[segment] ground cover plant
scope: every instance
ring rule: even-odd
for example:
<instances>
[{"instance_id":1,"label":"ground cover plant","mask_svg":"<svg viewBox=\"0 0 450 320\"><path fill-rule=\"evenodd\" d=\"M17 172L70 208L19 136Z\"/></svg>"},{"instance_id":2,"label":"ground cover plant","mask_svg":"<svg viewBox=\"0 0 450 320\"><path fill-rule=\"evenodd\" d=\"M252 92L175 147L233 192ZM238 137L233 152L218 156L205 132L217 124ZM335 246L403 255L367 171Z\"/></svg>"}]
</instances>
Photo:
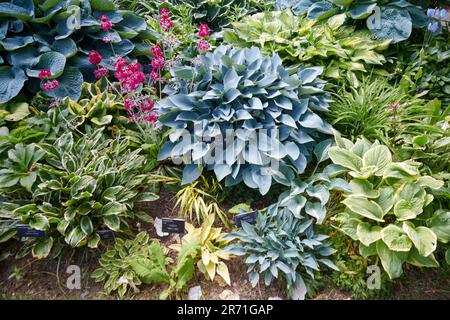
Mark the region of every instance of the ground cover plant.
<instances>
[{"instance_id":1,"label":"ground cover plant","mask_svg":"<svg viewBox=\"0 0 450 320\"><path fill-rule=\"evenodd\" d=\"M1 298L80 298L64 286L65 268L80 266L83 271L81 298L138 299L303 299L450 298L450 173L449 8L444 2L418 1L356 1L220 0L216 1L96 0L54 1L0 0L0 294Z\"/></svg>"}]
</instances>

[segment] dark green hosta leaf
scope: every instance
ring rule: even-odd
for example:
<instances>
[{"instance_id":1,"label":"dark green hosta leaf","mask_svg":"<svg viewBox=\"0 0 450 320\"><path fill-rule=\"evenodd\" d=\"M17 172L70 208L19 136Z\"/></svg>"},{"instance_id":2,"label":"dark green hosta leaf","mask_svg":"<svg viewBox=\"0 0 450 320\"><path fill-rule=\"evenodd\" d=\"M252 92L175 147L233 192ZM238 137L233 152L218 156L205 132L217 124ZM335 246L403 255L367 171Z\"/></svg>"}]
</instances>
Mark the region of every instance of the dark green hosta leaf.
<instances>
[{"instance_id":1,"label":"dark green hosta leaf","mask_svg":"<svg viewBox=\"0 0 450 320\"><path fill-rule=\"evenodd\" d=\"M84 234L86 235L90 235L93 231L93 224L91 220L88 216L83 216L80 221L80 227Z\"/></svg>"},{"instance_id":2,"label":"dark green hosta leaf","mask_svg":"<svg viewBox=\"0 0 450 320\"><path fill-rule=\"evenodd\" d=\"M82 242L86 237L80 226L76 226L78 227L73 228L67 235L65 239L66 243L70 245L70 246L74 248L80 245Z\"/></svg>"},{"instance_id":3,"label":"dark green hosta leaf","mask_svg":"<svg viewBox=\"0 0 450 320\"><path fill-rule=\"evenodd\" d=\"M33 247L32 252L33 257L37 259L41 259L45 258L49 255L51 250L53 246L54 239L51 237L50 238L43 240L38 241Z\"/></svg>"},{"instance_id":4,"label":"dark green hosta leaf","mask_svg":"<svg viewBox=\"0 0 450 320\"><path fill-rule=\"evenodd\" d=\"M19 93L23 86L27 78L23 70L17 67L1 66L0 69L0 103L7 102L13 98Z\"/></svg>"},{"instance_id":5,"label":"dark green hosta leaf","mask_svg":"<svg viewBox=\"0 0 450 320\"><path fill-rule=\"evenodd\" d=\"M27 69L27 75L30 77L39 78L39 72L43 69L47 69L51 71L53 78L59 77L63 73L66 62L66 57L62 54L58 52L46 52L39 57L39 61L37 65L32 69Z\"/></svg>"},{"instance_id":6,"label":"dark green hosta leaf","mask_svg":"<svg viewBox=\"0 0 450 320\"><path fill-rule=\"evenodd\" d=\"M78 100L81 94L81 90L83 82L83 77L78 68L68 66L65 69L63 74L57 79L59 84L57 89L46 93L48 96L53 97L63 98L68 97L74 101Z\"/></svg>"},{"instance_id":7,"label":"dark green hosta leaf","mask_svg":"<svg viewBox=\"0 0 450 320\"><path fill-rule=\"evenodd\" d=\"M109 215L111 216L105 216L103 220L105 225L110 229L114 231L118 231L120 228L120 221L119 217L114 215Z\"/></svg>"},{"instance_id":8,"label":"dark green hosta leaf","mask_svg":"<svg viewBox=\"0 0 450 320\"><path fill-rule=\"evenodd\" d=\"M113 11L116 9L113 1L111 0L91 0L91 6L93 10L100 11Z\"/></svg>"}]
</instances>

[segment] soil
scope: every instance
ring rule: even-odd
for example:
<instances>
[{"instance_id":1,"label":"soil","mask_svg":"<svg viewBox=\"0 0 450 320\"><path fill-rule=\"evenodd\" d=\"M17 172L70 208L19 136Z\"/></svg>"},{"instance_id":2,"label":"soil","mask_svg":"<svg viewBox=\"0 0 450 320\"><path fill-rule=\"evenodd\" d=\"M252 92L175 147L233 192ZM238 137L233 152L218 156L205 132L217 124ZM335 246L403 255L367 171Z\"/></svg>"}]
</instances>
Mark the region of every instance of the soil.
<instances>
[{"instance_id":1,"label":"soil","mask_svg":"<svg viewBox=\"0 0 450 320\"><path fill-rule=\"evenodd\" d=\"M16 259L13 255L22 245L16 239L0 245L0 256L6 257L0 264L0 299L116 299L115 295L106 296L103 292L103 284L95 282L89 275L98 267L98 260L107 247L108 241L98 250L93 250L86 248L65 250L59 258L53 259L36 260L31 257ZM240 299L263 299L276 298L287 299L283 283L278 280L268 287L262 284L252 289L247 276L245 263L238 258L227 262L232 283L231 288L223 282L211 282L198 273L191 283L191 287L200 285L203 293L203 299L221 299L221 295L225 290L229 290L238 295ZM450 299L450 276L437 270L428 269L406 268L404 277L396 285L391 299ZM152 217L159 217L176 216L178 211L174 207L174 199L173 194L161 192L159 200L149 203L146 207ZM152 223L135 222L130 226L135 232L147 230L151 238L158 238L166 246L179 241L179 237L175 235L159 238L156 233ZM314 299L319 299L347 300L352 299L351 294L330 285L319 291ZM165 288L164 286L143 286L139 293L128 294L126 299L158 299L159 295ZM81 267L82 283L80 290L69 290L66 285L69 275L66 271L69 265L76 265ZM183 293L179 298L187 298L187 293Z\"/></svg>"}]
</instances>

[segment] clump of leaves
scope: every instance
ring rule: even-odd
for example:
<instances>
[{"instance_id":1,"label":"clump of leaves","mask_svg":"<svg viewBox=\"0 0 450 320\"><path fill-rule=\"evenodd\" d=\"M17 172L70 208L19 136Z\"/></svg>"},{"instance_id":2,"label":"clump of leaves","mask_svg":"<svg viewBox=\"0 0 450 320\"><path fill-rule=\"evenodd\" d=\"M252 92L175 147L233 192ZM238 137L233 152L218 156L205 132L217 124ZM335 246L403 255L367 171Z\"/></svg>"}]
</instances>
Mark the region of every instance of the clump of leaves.
<instances>
[{"instance_id":1,"label":"clump of leaves","mask_svg":"<svg viewBox=\"0 0 450 320\"><path fill-rule=\"evenodd\" d=\"M44 80L39 80L39 74L42 69L48 69L51 73L50 79L57 79L58 87L54 90L47 92L47 96L62 98L67 96L74 100L80 98L82 81L96 81L93 72L97 67L88 61L88 53L95 48L100 54L102 58L100 66L113 70L114 56L137 56L150 54L149 45L143 45L144 40L156 40L159 36L148 29L145 20L129 11L117 10L112 0L51 1L13 0L8 2L2 1L0 5L0 15L2 19L0 23L0 103L8 102L23 91L33 95L40 91ZM100 18L111 21L111 28L101 26Z\"/></svg>"},{"instance_id":2,"label":"clump of leaves","mask_svg":"<svg viewBox=\"0 0 450 320\"><path fill-rule=\"evenodd\" d=\"M121 298L125 296L129 289L133 289L134 294L139 292L138 286L142 284L168 284L170 281L170 277L166 270L167 260L164 249L157 240L149 241L149 235L145 232L140 232L134 239L128 240L117 238L113 247L106 251L99 260L101 267L95 270L91 276L98 282L105 282L104 286L105 292L109 295L115 290Z\"/></svg>"},{"instance_id":3,"label":"clump of leaves","mask_svg":"<svg viewBox=\"0 0 450 320\"><path fill-rule=\"evenodd\" d=\"M267 287L276 278L283 278L286 282L289 296L295 299L304 299L309 289L314 286L314 274L324 266L337 270L336 266L328 257L335 252L326 240L329 236L317 232L316 225L322 224L326 216L326 204L331 196L329 190L345 190L349 188L346 182L339 178L333 178L341 169L333 165L325 168L323 172L313 176L307 182L293 180L290 190L283 192L280 196L278 202L258 212L255 226L243 221L241 229L228 235L226 239L239 241L228 246L226 251L239 256L246 255L247 270L251 284L255 287L262 279Z\"/></svg>"},{"instance_id":4,"label":"clump of leaves","mask_svg":"<svg viewBox=\"0 0 450 320\"><path fill-rule=\"evenodd\" d=\"M310 19L322 20L334 15L342 13L355 20L366 20L367 27L372 33L374 37L381 39L391 39L394 43L403 41L409 38L412 32L413 28L425 28L431 19L426 16L424 11L421 6L415 5L407 1L363 0L352 0L348 1L334 0L275 0L275 7L279 9L291 8L296 15L305 15ZM377 15L373 15L374 9Z\"/></svg>"},{"instance_id":5,"label":"clump of leaves","mask_svg":"<svg viewBox=\"0 0 450 320\"><path fill-rule=\"evenodd\" d=\"M213 281L216 275L220 276L229 286L231 282L227 266L223 260L229 260L231 255L223 250L229 241L224 238L225 234L221 230L221 228L214 228L213 225L216 217L212 214L206 218L201 227L197 228L186 222L186 228L187 234L182 237L181 244L175 244L168 247L178 252L177 264L171 274L172 279L169 287L166 291L162 293L161 298L167 298L175 291L183 290L195 273L195 265L197 265L198 270L204 274L209 280Z\"/></svg>"},{"instance_id":6,"label":"clump of leaves","mask_svg":"<svg viewBox=\"0 0 450 320\"><path fill-rule=\"evenodd\" d=\"M160 115L159 120L163 125L173 129L168 140L162 148L158 160L170 159L182 161L187 156L189 160L184 169L182 184L190 183L200 176L204 168L214 172L219 181L224 180L226 186L235 185L242 181L251 188L259 189L262 194L267 194L272 184L272 179L281 184L290 184L289 177L304 171L308 161L312 159L314 147L332 133L332 127L317 114L328 109L328 95L323 91L325 83L318 78L323 68L316 67L291 70L284 68L279 56L268 57L262 55L259 49L255 47L242 49L228 46L220 46L213 52L206 54L202 59L202 64L194 67L175 67L173 71L175 75L173 87L165 87L169 96L158 103Z\"/></svg>"},{"instance_id":7,"label":"clump of leaves","mask_svg":"<svg viewBox=\"0 0 450 320\"><path fill-rule=\"evenodd\" d=\"M273 11L259 13L246 17L240 22L232 23L233 29L227 29L224 34L224 39L229 43L245 47L255 45L261 48L264 54L278 54L286 64L306 64L310 66L324 66L324 74L328 81L339 82L345 79L353 88L358 86L361 75L369 71L372 67L381 66L386 60L380 52L388 47L390 40L373 40L369 32L363 31L356 31L354 26L345 26L345 15L338 15L324 22L294 16L290 11ZM373 72L384 73L381 69Z\"/></svg>"},{"instance_id":8,"label":"clump of leaves","mask_svg":"<svg viewBox=\"0 0 450 320\"><path fill-rule=\"evenodd\" d=\"M449 213L442 211L435 211L430 219L425 219L424 210L433 200L432 194L427 189L439 189L444 183L429 176L421 176L419 169L421 164L413 161L393 162L391 153L387 147L377 142L371 143L364 139L358 139L355 143L337 136L337 146L329 148L329 156L334 163L345 168L351 178L350 184L351 190L345 193L345 198L342 202L346 207L345 211L340 213L333 217L339 229L356 241L360 241L359 250L362 257L378 256L383 267L391 279L399 277L403 272L402 266L404 262L421 267L439 267L433 253L436 249L438 240L444 242L449 241L447 233L442 234L439 230L448 230L450 226L450 220L441 218Z\"/></svg>"}]
</instances>

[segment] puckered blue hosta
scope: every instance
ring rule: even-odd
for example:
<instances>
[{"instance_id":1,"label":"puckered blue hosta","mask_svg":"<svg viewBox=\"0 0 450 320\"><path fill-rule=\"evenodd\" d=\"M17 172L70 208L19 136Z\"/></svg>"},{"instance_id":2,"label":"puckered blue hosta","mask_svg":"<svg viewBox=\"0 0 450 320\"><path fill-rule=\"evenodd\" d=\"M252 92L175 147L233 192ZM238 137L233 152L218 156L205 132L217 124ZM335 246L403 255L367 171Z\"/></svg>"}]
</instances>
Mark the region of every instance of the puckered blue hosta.
<instances>
[{"instance_id":1,"label":"puckered blue hosta","mask_svg":"<svg viewBox=\"0 0 450 320\"><path fill-rule=\"evenodd\" d=\"M273 178L276 182L289 185L295 173L302 173L312 156L314 147L332 133L332 128L316 112L327 111L329 98L323 90L325 83L317 77L323 72L319 67L288 69L284 68L278 55L271 57L263 56L258 48L234 48L227 46L220 46L213 52L205 55L200 64L194 67L174 67L175 84L166 92L170 94L158 104L160 124L172 128L170 140L165 143L159 155L160 160L168 158L177 159L188 158L183 174L183 183L189 183L198 178L204 168L213 171L219 180L225 179L225 185L233 185L242 181L251 188L258 188L263 195L269 191Z\"/></svg>"}]
</instances>

